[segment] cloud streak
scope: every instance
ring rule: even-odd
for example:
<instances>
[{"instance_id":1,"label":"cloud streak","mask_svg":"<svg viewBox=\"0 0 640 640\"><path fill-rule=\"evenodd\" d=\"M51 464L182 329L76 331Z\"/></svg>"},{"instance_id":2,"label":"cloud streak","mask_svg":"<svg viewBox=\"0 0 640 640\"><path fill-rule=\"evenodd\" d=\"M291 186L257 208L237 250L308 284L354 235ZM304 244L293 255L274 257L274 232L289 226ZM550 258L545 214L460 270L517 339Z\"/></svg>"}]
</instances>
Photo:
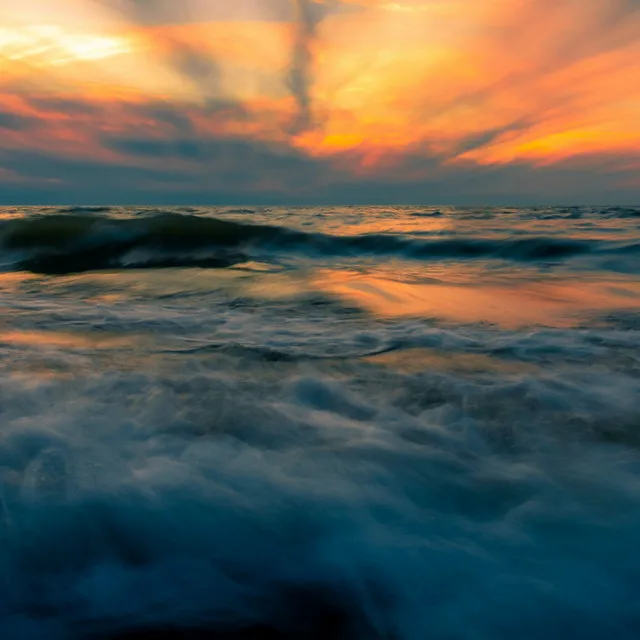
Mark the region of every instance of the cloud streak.
<instances>
[{"instance_id":1,"label":"cloud streak","mask_svg":"<svg viewBox=\"0 0 640 640\"><path fill-rule=\"evenodd\" d=\"M313 108L312 104L314 49L317 38L319 25L322 19L322 15L318 9L322 6L311 0L291 0L295 10L295 23L291 65L288 74L288 84L296 101L297 112L292 131L299 132L310 127L313 119Z\"/></svg>"}]
</instances>

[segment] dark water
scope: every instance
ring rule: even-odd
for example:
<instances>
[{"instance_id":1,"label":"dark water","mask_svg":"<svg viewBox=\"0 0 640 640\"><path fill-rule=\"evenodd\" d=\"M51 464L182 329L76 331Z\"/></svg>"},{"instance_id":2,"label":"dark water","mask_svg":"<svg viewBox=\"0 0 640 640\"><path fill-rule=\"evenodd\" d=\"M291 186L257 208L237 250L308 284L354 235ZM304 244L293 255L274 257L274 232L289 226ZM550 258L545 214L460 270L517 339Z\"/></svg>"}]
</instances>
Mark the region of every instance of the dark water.
<instances>
[{"instance_id":1,"label":"dark water","mask_svg":"<svg viewBox=\"0 0 640 640\"><path fill-rule=\"evenodd\" d=\"M640 208L437 209L432 207L267 209L55 208L0 210L0 639L132 638L472 640L640 638L640 235Z\"/></svg>"}]
</instances>

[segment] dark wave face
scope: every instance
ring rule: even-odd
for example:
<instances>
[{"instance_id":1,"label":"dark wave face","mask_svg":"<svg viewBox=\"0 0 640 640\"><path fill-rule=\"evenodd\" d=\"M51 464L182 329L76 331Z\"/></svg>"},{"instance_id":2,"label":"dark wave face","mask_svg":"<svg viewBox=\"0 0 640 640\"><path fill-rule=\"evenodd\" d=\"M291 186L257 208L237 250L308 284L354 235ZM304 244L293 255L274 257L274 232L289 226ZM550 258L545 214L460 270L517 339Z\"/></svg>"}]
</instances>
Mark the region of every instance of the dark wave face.
<instances>
[{"instance_id":1,"label":"dark wave face","mask_svg":"<svg viewBox=\"0 0 640 640\"><path fill-rule=\"evenodd\" d=\"M637 208L451 208L447 207L339 208L85 207L0 209L0 640L446 640L637 639L640 635L640 559L637 550L640 527L640 220Z\"/></svg>"},{"instance_id":2,"label":"dark wave face","mask_svg":"<svg viewBox=\"0 0 640 640\"><path fill-rule=\"evenodd\" d=\"M544 235L534 230L524 236L506 237L472 234L453 229L450 233L426 237L419 233L367 232L357 233L357 227L344 235L267 224L245 219L253 210L243 209L227 210L227 215L242 215L243 219L219 218L200 213L148 212L144 215L111 217L107 207L76 207L45 214L5 220L0 228L0 245L5 253L15 257L8 259L13 268L45 274L61 274L105 269L190 267L223 268L270 253L278 260L302 256L310 257L371 256L381 259L400 258L411 260L452 260L561 261L585 254L624 262L625 258L636 261L640 253L640 242L635 238L603 238L582 233L573 237L569 234ZM411 217L442 218L441 211L408 213ZM478 213L450 215L454 222L475 220ZM623 220L629 215L630 209L617 210ZM548 221L565 217L547 215Z\"/></svg>"}]
</instances>

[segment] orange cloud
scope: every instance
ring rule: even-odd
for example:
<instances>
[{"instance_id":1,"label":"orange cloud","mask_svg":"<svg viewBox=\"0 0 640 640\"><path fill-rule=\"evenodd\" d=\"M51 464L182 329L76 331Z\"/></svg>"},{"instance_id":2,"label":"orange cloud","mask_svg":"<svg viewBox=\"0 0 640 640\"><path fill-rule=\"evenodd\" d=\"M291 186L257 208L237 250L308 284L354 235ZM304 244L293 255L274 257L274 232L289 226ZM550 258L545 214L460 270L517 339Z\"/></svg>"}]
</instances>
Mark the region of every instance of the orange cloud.
<instances>
[{"instance_id":1,"label":"orange cloud","mask_svg":"<svg viewBox=\"0 0 640 640\"><path fill-rule=\"evenodd\" d=\"M420 143L427 149L451 159L460 158L488 163L527 159L553 161L584 152L611 151L631 152L640 150L636 115L640 104L640 85L634 80L640 55L640 13L616 16L609 2L594 0L579 4L558 0L551 2L523 0L507 4L494 2L406 3L394 9L395 18L390 21L381 14L390 10L388 3L368 3L373 9L366 20L357 15L331 26L322 60L327 71L319 70L328 110L339 113L342 108L358 114L356 118L328 117L327 134L314 142L322 150L346 144L361 146L364 141L396 152L398 146ZM464 149L470 141L474 150Z\"/></svg>"},{"instance_id":2,"label":"orange cloud","mask_svg":"<svg viewBox=\"0 0 640 640\"><path fill-rule=\"evenodd\" d=\"M591 164L599 157L632 158L640 153L640 85L636 80L640 48L640 6L628 0L454 0L350 0L351 10L331 13L314 25L314 39L304 73L313 76L306 88L312 120L301 132L287 128L300 105L300 97L293 94L288 75L299 37L295 24L281 21L199 21L151 26L109 22L82 30L75 24L57 21L42 1L44 24L9 25L0 29L1 90L4 85L6 107L46 123L46 135L15 129L3 136L0 146L49 146L65 152L90 148L99 154L99 138L104 131L148 126L158 138L174 135L170 130L158 130L157 124L133 122L127 105L163 101L185 111L196 133L241 139L284 142L311 158L329 160L354 175L384 174L410 157L438 158L441 167L525 164L540 166L589 156ZM81 122L66 122L61 114L32 113L18 97L48 90L59 96L74 95L110 107L110 123L94 113ZM215 117L199 107L213 102L231 108L224 117L219 109Z\"/></svg>"}]
</instances>

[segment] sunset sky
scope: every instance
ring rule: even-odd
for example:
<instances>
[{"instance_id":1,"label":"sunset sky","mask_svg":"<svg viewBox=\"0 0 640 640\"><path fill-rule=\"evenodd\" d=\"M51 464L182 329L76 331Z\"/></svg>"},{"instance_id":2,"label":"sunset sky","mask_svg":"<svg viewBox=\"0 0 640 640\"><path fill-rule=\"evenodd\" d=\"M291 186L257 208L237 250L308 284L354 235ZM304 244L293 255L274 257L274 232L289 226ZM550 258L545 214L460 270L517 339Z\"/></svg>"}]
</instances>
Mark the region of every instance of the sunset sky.
<instances>
[{"instance_id":1,"label":"sunset sky","mask_svg":"<svg viewBox=\"0 0 640 640\"><path fill-rule=\"evenodd\" d=\"M292 203L611 204L640 203L640 0L232 0L0 0L0 203Z\"/></svg>"}]
</instances>

